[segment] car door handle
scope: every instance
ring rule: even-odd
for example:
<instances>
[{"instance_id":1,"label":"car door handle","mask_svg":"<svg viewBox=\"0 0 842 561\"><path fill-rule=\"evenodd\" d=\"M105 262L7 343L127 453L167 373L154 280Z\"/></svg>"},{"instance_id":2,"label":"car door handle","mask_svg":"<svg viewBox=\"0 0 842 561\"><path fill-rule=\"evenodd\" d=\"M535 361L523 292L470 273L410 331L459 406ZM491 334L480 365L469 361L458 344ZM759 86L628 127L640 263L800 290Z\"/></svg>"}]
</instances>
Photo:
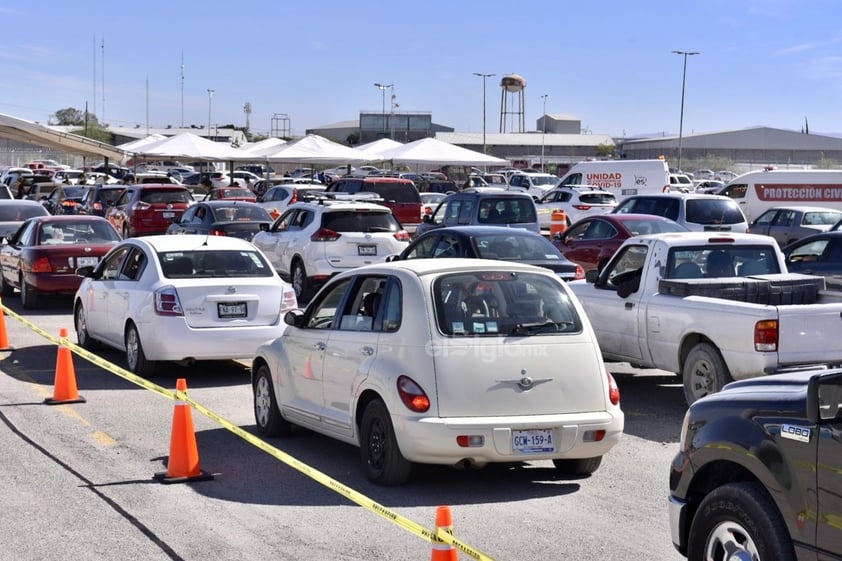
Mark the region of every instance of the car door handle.
<instances>
[{"instance_id":1,"label":"car door handle","mask_svg":"<svg viewBox=\"0 0 842 561\"><path fill-rule=\"evenodd\" d=\"M634 303L630 302L626 302L624 306L625 308L625 309L629 310L633 309L634 305Z\"/></svg>"},{"instance_id":2,"label":"car door handle","mask_svg":"<svg viewBox=\"0 0 842 561\"><path fill-rule=\"evenodd\" d=\"M319 343L315 343L314 346L317 350L321 351L325 350L326 346L324 342L317 342Z\"/></svg>"},{"instance_id":3,"label":"car door handle","mask_svg":"<svg viewBox=\"0 0 842 561\"><path fill-rule=\"evenodd\" d=\"M360 348L360 352L365 355L370 356L374 354L374 349L371 347L367 346Z\"/></svg>"}]
</instances>

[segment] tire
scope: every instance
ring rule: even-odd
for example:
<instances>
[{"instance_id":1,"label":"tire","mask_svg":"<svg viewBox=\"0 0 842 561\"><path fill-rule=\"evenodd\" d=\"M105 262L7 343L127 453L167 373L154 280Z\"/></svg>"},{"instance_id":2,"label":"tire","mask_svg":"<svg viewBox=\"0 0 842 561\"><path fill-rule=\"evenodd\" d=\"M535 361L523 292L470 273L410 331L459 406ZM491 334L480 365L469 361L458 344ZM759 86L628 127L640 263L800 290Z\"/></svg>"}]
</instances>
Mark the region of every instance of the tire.
<instances>
[{"instance_id":1,"label":"tire","mask_svg":"<svg viewBox=\"0 0 842 561\"><path fill-rule=\"evenodd\" d=\"M716 489L702 501L691 523L688 540L688 561L722 560L729 559L756 559L760 561L795 561L793 547L786 525L772 499L760 483L754 482L730 483Z\"/></svg>"},{"instance_id":2,"label":"tire","mask_svg":"<svg viewBox=\"0 0 842 561\"><path fill-rule=\"evenodd\" d=\"M34 309L38 307L39 299L36 289L31 285L24 281L22 276L20 281L21 301L23 309Z\"/></svg>"},{"instance_id":3,"label":"tire","mask_svg":"<svg viewBox=\"0 0 842 561\"><path fill-rule=\"evenodd\" d=\"M557 459L552 461L557 471L565 475L582 476L588 476L595 472L601 464L602 456L579 459Z\"/></svg>"},{"instance_id":4,"label":"tire","mask_svg":"<svg viewBox=\"0 0 842 561\"><path fill-rule=\"evenodd\" d=\"M685 398L688 405L705 396L720 391L732 378L725 363L717 349L709 343L699 343L689 352L682 369L682 375Z\"/></svg>"},{"instance_id":5,"label":"tire","mask_svg":"<svg viewBox=\"0 0 842 561\"><path fill-rule=\"evenodd\" d=\"M296 259L293 264L291 274L291 283L295 292L296 296L299 301L305 301L309 295L311 288L311 284L308 279L306 269L300 260Z\"/></svg>"},{"instance_id":6,"label":"tire","mask_svg":"<svg viewBox=\"0 0 842 561\"><path fill-rule=\"evenodd\" d=\"M87 350L94 350L99 347L98 343L95 339L91 338L87 330L86 319L81 303L76 306L74 313L74 324L76 332L78 345Z\"/></svg>"},{"instance_id":7,"label":"tire","mask_svg":"<svg viewBox=\"0 0 842 561\"><path fill-rule=\"evenodd\" d=\"M14 288L6 282L4 276L0 271L0 296L4 297L8 297L13 296L14 292Z\"/></svg>"},{"instance_id":8,"label":"tire","mask_svg":"<svg viewBox=\"0 0 842 561\"><path fill-rule=\"evenodd\" d=\"M253 387L255 420L259 433L269 436L287 436L291 434L293 426L282 417L276 399L270 370L267 365L263 364L257 370Z\"/></svg>"},{"instance_id":9,"label":"tire","mask_svg":"<svg viewBox=\"0 0 842 561\"><path fill-rule=\"evenodd\" d=\"M135 325L130 322L126 329L125 337L126 359L129 370L139 376L146 378L152 375L155 369L155 362L148 360L145 356L139 334Z\"/></svg>"},{"instance_id":10,"label":"tire","mask_svg":"<svg viewBox=\"0 0 842 561\"><path fill-rule=\"evenodd\" d=\"M364 410L360 426L360 446L361 458L365 474L368 480L381 485L400 485L408 479L413 465L403 457L398 446L389 412L382 400L377 399L369 403Z\"/></svg>"}]
</instances>

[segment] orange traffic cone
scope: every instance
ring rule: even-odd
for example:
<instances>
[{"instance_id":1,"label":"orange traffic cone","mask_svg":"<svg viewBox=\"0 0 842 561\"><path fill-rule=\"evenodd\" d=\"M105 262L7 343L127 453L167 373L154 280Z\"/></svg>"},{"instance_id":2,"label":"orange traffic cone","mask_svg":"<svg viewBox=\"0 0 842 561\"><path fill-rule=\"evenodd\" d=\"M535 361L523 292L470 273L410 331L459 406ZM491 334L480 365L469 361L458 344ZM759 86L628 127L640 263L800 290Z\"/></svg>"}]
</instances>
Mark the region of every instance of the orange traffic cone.
<instances>
[{"instance_id":1,"label":"orange traffic cone","mask_svg":"<svg viewBox=\"0 0 842 561\"><path fill-rule=\"evenodd\" d=\"M551 215L550 234L550 238L552 238L557 234L563 233L567 228L567 219L566 212L562 209L553 209Z\"/></svg>"},{"instance_id":2,"label":"orange traffic cone","mask_svg":"<svg viewBox=\"0 0 842 561\"><path fill-rule=\"evenodd\" d=\"M180 400L175 403L171 436L170 449L167 472L155 474L155 478L164 483L177 483L191 481L200 481L213 479L213 475L200 470L198 452L190 405ZM186 392L187 388L186 379L181 378L177 380L177 391Z\"/></svg>"},{"instance_id":3,"label":"orange traffic cone","mask_svg":"<svg viewBox=\"0 0 842 561\"><path fill-rule=\"evenodd\" d=\"M0 351L13 350L13 348L9 346L7 331L5 321L5 316L2 305L2 301L0 301Z\"/></svg>"},{"instance_id":4,"label":"orange traffic cone","mask_svg":"<svg viewBox=\"0 0 842 561\"><path fill-rule=\"evenodd\" d=\"M72 360L72 353L68 347L60 343L58 348L53 397L45 399L46 404L51 405L86 402L86 400L78 394L74 368ZM65 328L61 328L59 334L60 339L66 339L69 331Z\"/></svg>"},{"instance_id":5,"label":"orange traffic cone","mask_svg":"<svg viewBox=\"0 0 842 561\"><path fill-rule=\"evenodd\" d=\"M441 541L435 534L432 539L432 552L431 561L458 561L458 553L455 547L451 544ZM436 513L436 530L440 529L447 533L452 535L453 529L451 512L449 506L438 506Z\"/></svg>"}]
</instances>

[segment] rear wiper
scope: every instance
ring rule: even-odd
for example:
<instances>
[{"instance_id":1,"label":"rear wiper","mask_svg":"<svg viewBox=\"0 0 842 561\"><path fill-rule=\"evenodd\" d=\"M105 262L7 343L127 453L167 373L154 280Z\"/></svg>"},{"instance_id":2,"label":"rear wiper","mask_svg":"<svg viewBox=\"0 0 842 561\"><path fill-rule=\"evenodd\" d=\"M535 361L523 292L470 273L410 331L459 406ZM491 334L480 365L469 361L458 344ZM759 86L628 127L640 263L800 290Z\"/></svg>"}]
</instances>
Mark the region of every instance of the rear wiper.
<instances>
[{"instance_id":1,"label":"rear wiper","mask_svg":"<svg viewBox=\"0 0 842 561\"><path fill-rule=\"evenodd\" d=\"M549 319L539 322L530 322L518 323L513 326L511 333L513 335L527 335L547 330L548 331L563 331L574 324L571 322L555 322Z\"/></svg>"}]
</instances>

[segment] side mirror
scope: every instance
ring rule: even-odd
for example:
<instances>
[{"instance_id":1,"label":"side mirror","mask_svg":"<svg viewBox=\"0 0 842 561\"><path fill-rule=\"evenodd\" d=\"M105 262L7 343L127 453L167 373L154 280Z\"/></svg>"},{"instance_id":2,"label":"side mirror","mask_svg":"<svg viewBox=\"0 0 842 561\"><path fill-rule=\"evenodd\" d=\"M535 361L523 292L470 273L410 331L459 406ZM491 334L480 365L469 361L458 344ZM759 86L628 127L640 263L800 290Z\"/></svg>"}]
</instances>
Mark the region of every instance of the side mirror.
<instances>
[{"instance_id":1,"label":"side mirror","mask_svg":"<svg viewBox=\"0 0 842 561\"><path fill-rule=\"evenodd\" d=\"M85 266L76 269L76 275L82 277L98 278L94 274L95 266Z\"/></svg>"},{"instance_id":2,"label":"side mirror","mask_svg":"<svg viewBox=\"0 0 842 561\"><path fill-rule=\"evenodd\" d=\"M260 231L267 231L270 229L271 225L270 223L260 223L259 226Z\"/></svg>"},{"instance_id":3,"label":"side mirror","mask_svg":"<svg viewBox=\"0 0 842 561\"><path fill-rule=\"evenodd\" d=\"M304 319L304 314L303 310L295 309L287 312L284 317L284 321L287 325L299 328L302 327Z\"/></svg>"},{"instance_id":4,"label":"side mirror","mask_svg":"<svg viewBox=\"0 0 842 561\"><path fill-rule=\"evenodd\" d=\"M585 276L586 282L591 283L595 283L599 276L600 270L598 269L591 269L585 272Z\"/></svg>"},{"instance_id":5,"label":"side mirror","mask_svg":"<svg viewBox=\"0 0 842 561\"><path fill-rule=\"evenodd\" d=\"M422 218L422 222L426 223L427 224L433 224L432 215L425 214Z\"/></svg>"}]
</instances>

